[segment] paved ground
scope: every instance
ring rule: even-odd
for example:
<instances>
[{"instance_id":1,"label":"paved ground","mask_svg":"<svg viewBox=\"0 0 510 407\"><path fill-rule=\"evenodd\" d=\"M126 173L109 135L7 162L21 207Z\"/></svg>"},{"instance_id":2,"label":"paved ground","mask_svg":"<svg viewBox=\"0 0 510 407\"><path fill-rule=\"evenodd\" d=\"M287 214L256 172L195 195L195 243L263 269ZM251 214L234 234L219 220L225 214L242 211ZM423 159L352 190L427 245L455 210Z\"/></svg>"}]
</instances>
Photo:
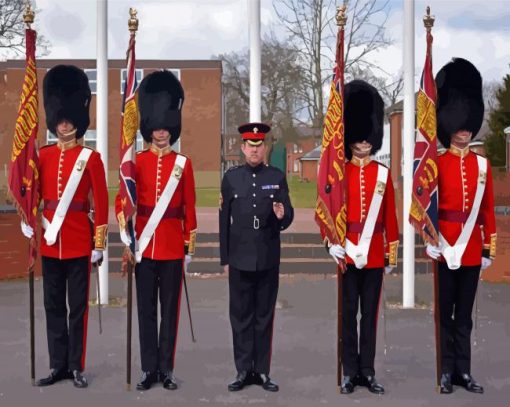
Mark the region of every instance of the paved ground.
<instances>
[{"instance_id":1,"label":"paved ground","mask_svg":"<svg viewBox=\"0 0 510 407\"><path fill-rule=\"evenodd\" d=\"M435 376L432 314L429 307L431 299L430 275L417 275L417 310L403 310L398 307L401 283L400 276L386 277L386 289L389 306L386 311L386 342L384 332L384 320L381 312L376 368L380 381L386 386L387 394L381 397L373 396L361 387L351 396L338 395L335 384L336 281L332 276L282 276L275 326L272 376L281 386L280 393L270 394L255 386L235 394L229 393L225 386L234 374L231 346L231 336L227 310L227 280L223 277L206 278L190 277L188 282L198 343L191 343L186 313L182 315L179 335L176 368L180 389L174 392L165 391L160 385L144 393L125 390L125 329L126 309L122 305L124 301L125 281L112 276L110 290L113 297L111 303L120 304L103 309L104 334L98 335L97 308L91 307L90 314L87 368L90 386L87 390L74 389L69 381L44 389L32 387L28 380L27 298L26 281L17 280L0 283L0 306L2 310L2 328L0 332L0 406L94 406L182 405L193 406L252 405L305 406L337 405L348 406L427 406L431 405L474 406L483 403L491 407L507 405L510 394L510 354L508 350L510 334L510 285L484 283L480 286L477 343L473 348L474 375L485 385L486 395L478 396L457 388L453 395L442 396L435 393L433 384ZM46 374L48 361L42 304L41 281L36 281L36 370L38 378ZM138 379L139 362L136 318L134 318L133 379Z\"/></svg>"}]
</instances>

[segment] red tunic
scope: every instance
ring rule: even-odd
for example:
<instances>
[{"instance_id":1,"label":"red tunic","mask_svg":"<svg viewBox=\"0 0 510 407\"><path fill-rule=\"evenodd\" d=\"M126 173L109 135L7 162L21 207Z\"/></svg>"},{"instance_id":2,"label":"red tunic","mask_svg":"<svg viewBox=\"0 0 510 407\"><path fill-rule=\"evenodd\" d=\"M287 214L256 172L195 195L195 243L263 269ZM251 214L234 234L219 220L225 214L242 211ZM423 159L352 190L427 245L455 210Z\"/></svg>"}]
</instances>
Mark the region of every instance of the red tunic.
<instances>
[{"instance_id":1,"label":"red tunic","mask_svg":"<svg viewBox=\"0 0 510 407\"><path fill-rule=\"evenodd\" d=\"M191 160L187 158L181 178L165 214L156 229L149 244L143 253L142 257L158 260L184 259L186 245L189 254L194 254L197 225L195 203L195 185ZM178 153L169 149L159 150L153 146L148 149L138 153L136 157L136 178L137 210L135 228L137 238L139 238L147 222L169 179ZM117 195L115 207L118 220L121 213L121 202Z\"/></svg>"},{"instance_id":2,"label":"red tunic","mask_svg":"<svg viewBox=\"0 0 510 407\"><path fill-rule=\"evenodd\" d=\"M346 171L347 238L354 244L358 244L368 213L376 185L379 163L368 159L361 161L355 157L345 165ZM368 262L365 268L382 268L387 263L396 267L399 235L395 204L394 189L389 170L381 206L376 223L368 254ZM354 264L352 259L346 254L347 263ZM386 263L385 258L389 260Z\"/></svg>"},{"instance_id":3,"label":"red tunic","mask_svg":"<svg viewBox=\"0 0 510 407\"><path fill-rule=\"evenodd\" d=\"M454 245L472 208L477 187L478 173L477 155L468 149L461 150L453 146L447 152L438 157L438 184L439 206L439 228L440 232L450 245ZM486 184L479 211L478 221L475 225L461 262L462 266L475 266L481 264L482 250L486 249L491 258L495 256L496 236L496 225L494 211L493 182L490 164L488 161ZM441 256L440 261L445 261Z\"/></svg>"},{"instance_id":4,"label":"red tunic","mask_svg":"<svg viewBox=\"0 0 510 407\"><path fill-rule=\"evenodd\" d=\"M41 255L54 258L65 259L90 256L93 248L100 250L105 249L108 220L108 195L104 167L99 153L94 151L90 156L83 170L84 172L63 222L55 243L50 247L42 235L41 239ZM51 223L57 204L64 191L79 154L85 148L74 141L65 144L59 143L40 148L39 163L41 198L44 202L43 216ZM94 214L94 230L88 216L90 205L89 196L92 191Z\"/></svg>"}]
</instances>

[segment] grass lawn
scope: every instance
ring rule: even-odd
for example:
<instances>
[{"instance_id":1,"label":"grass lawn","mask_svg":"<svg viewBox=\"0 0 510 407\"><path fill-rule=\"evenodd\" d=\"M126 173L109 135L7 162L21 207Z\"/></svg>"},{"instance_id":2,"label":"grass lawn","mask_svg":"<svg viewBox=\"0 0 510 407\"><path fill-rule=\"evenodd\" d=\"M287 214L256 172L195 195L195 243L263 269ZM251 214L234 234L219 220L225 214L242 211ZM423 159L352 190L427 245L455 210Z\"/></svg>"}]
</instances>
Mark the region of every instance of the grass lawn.
<instances>
[{"instance_id":1,"label":"grass lawn","mask_svg":"<svg viewBox=\"0 0 510 407\"><path fill-rule=\"evenodd\" d=\"M317 191L316 181L310 182L301 182L298 177L289 177L288 182L291 200L293 207L298 208L314 208L316 203Z\"/></svg>"},{"instance_id":2,"label":"grass lawn","mask_svg":"<svg viewBox=\"0 0 510 407\"><path fill-rule=\"evenodd\" d=\"M300 182L299 177L290 177L288 181L291 199L292 203L295 208L311 208L315 207L316 199L316 182ZM197 207L213 207L217 208L219 204L219 198L220 188L196 188ZM117 188L109 188L109 202L110 206L114 205L115 197L117 193Z\"/></svg>"}]
</instances>

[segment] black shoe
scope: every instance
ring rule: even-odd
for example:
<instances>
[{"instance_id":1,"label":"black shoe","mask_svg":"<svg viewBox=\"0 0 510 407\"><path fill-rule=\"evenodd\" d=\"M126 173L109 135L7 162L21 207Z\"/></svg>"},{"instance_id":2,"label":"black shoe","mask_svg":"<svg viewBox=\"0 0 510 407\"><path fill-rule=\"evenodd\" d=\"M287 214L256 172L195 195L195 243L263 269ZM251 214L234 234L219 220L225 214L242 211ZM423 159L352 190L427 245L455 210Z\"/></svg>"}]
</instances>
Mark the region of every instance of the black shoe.
<instances>
[{"instance_id":1,"label":"black shoe","mask_svg":"<svg viewBox=\"0 0 510 407\"><path fill-rule=\"evenodd\" d=\"M41 387L52 385L57 382L63 380L68 379L72 379L73 377L72 373L67 370L67 368L63 369L59 370L55 369L51 369L49 376L38 380L35 385Z\"/></svg>"},{"instance_id":2,"label":"black shoe","mask_svg":"<svg viewBox=\"0 0 510 407\"><path fill-rule=\"evenodd\" d=\"M452 380L452 383L464 387L468 391L473 393L484 394L484 388L478 383L475 380L469 373L463 373L465 374L455 375Z\"/></svg>"},{"instance_id":3,"label":"black shoe","mask_svg":"<svg viewBox=\"0 0 510 407\"><path fill-rule=\"evenodd\" d=\"M276 383L272 381L268 375L264 374L259 374L260 379L262 382L262 388L267 391L273 392L277 392L279 391L279 387Z\"/></svg>"},{"instance_id":4,"label":"black shoe","mask_svg":"<svg viewBox=\"0 0 510 407\"><path fill-rule=\"evenodd\" d=\"M376 380L375 376L366 376L361 378L361 382L362 382L364 386L366 386L371 393L381 395L385 393L384 387L380 384Z\"/></svg>"},{"instance_id":5,"label":"black shoe","mask_svg":"<svg viewBox=\"0 0 510 407\"><path fill-rule=\"evenodd\" d=\"M440 387L439 385L440 394L451 394L453 391L451 376L452 375L448 373L444 373L441 375L440 382Z\"/></svg>"},{"instance_id":6,"label":"black shoe","mask_svg":"<svg viewBox=\"0 0 510 407\"><path fill-rule=\"evenodd\" d=\"M169 371L163 374L161 380L163 384L163 387L168 390L176 390L178 386L173 375L172 371Z\"/></svg>"},{"instance_id":7,"label":"black shoe","mask_svg":"<svg viewBox=\"0 0 510 407\"><path fill-rule=\"evenodd\" d=\"M136 388L136 389L141 391L150 389L152 385L158 381L158 373L156 372L143 372L139 383L137 383Z\"/></svg>"},{"instance_id":8,"label":"black shoe","mask_svg":"<svg viewBox=\"0 0 510 407\"><path fill-rule=\"evenodd\" d=\"M77 388L84 388L88 387L88 383L86 379L81 373L80 371L76 370L75 369L72 373L73 377L73 385Z\"/></svg>"},{"instance_id":9,"label":"black shoe","mask_svg":"<svg viewBox=\"0 0 510 407\"><path fill-rule=\"evenodd\" d=\"M239 391L243 389L248 383L249 377L250 376L247 371L242 371L237 374L236 378L232 383L228 384L228 390L231 391Z\"/></svg>"},{"instance_id":10,"label":"black shoe","mask_svg":"<svg viewBox=\"0 0 510 407\"><path fill-rule=\"evenodd\" d=\"M342 382L340 388L340 393L343 394L352 394L356 385L356 381L352 377L348 375L343 377Z\"/></svg>"}]
</instances>

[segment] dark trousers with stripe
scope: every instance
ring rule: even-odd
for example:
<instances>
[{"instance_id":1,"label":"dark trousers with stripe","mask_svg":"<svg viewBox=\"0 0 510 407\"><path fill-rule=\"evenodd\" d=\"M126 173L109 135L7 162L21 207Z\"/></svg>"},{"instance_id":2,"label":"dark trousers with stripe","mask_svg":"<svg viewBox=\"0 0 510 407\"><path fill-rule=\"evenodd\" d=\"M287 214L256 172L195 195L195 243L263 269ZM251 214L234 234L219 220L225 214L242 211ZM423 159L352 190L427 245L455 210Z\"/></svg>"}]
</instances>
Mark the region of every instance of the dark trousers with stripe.
<instances>
[{"instance_id":1,"label":"dark trousers with stripe","mask_svg":"<svg viewBox=\"0 0 510 407\"><path fill-rule=\"evenodd\" d=\"M263 374L269 374L271 359L274 314L279 282L279 269L275 268L261 271L243 271L229 266L229 304L230 320L232 328L235 365L238 372L245 371L252 371Z\"/></svg>"},{"instance_id":2,"label":"dark trousers with stripe","mask_svg":"<svg viewBox=\"0 0 510 407\"><path fill-rule=\"evenodd\" d=\"M476 294L480 272L480 266L462 266L456 270L450 270L445 262L438 262L439 301L440 311L441 373L466 373L470 374L471 362L471 353L470 338L473 325L472 318L472 311Z\"/></svg>"},{"instance_id":3,"label":"dark trousers with stripe","mask_svg":"<svg viewBox=\"0 0 510 407\"><path fill-rule=\"evenodd\" d=\"M143 257L141 262L136 265L135 272L141 360L142 371L149 372L159 371L163 373L173 371L180 310L180 301L183 277L183 260L154 260ZM161 311L161 319L159 329L159 341L158 338L158 321L157 308L158 294Z\"/></svg>"},{"instance_id":4,"label":"dark trousers with stripe","mask_svg":"<svg viewBox=\"0 0 510 407\"><path fill-rule=\"evenodd\" d=\"M83 371L85 363L87 331L90 266L90 260L88 256L63 260L42 256L43 290L50 364L50 369L66 369ZM67 309L66 296L66 287L69 306L69 314Z\"/></svg>"},{"instance_id":5,"label":"dark trousers with stripe","mask_svg":"<svg viewBox=\"0 0 510 407\"><path fill-rule=\"evenodd\" d=\"M375 268L358 270L354 265L348 264L347 269L343 276L343 291L342 300L343 312L342 316L343 356L343 369L344 375L353 377L359 374L366 376L375 376L374 362L376 350L377 319L383 276L383 268ZM358 341L358 327L357 318L359 305L361 310L359 344Z\"/></svg>"}]
</instances>

